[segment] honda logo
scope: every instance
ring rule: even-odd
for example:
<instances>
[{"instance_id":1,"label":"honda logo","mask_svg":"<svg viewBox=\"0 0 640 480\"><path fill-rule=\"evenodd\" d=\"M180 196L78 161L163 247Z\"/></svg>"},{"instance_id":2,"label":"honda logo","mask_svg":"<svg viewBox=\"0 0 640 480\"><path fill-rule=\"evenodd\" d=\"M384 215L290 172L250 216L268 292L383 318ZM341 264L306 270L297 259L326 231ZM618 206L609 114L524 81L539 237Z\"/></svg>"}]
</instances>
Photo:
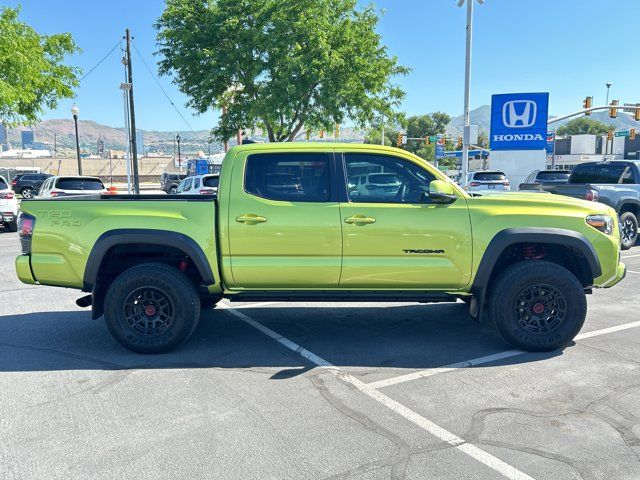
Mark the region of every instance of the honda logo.
<instances>
[{"instance_id":1,"label":"honda logo","mask_svg":"<svg viewBox=\"0 0 640 480\"><path fill-rule=\"evenodd\" d=\"M513 100L504 103L502 109L502 120L505 127L512 128L528 128L535 124L537 113L537 103L531 100Z\"/></svg>"}]
</instances>

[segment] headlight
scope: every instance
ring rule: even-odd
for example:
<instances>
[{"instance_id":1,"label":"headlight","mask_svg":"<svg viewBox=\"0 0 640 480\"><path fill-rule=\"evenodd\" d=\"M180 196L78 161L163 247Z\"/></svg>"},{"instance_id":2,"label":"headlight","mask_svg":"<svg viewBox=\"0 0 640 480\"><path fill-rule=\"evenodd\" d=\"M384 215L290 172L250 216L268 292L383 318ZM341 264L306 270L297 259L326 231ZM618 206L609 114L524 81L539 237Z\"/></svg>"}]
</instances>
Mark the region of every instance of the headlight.
<instances>
[{"instance_id":1,"label":"headlight","mask_svg":"<svg viewBox=\"0 0 640 480\"><path fill-rule=\"evenodd\" d=\"M604 233L610 235L613 233L613 227L614 223L612 218L608 215L600 214L595 215L590 215L586 217L586 223Z\"/></svg>"}]
</instances>

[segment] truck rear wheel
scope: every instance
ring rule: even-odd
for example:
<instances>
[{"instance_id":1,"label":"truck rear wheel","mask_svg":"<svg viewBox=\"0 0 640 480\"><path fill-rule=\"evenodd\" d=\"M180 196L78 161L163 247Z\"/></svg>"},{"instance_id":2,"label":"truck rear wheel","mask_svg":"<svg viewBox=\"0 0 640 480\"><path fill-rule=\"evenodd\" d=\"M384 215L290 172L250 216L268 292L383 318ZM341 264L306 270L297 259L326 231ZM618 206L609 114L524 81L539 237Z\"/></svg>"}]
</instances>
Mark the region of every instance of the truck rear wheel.
<instances>
[{"instance_id":1,"label":"truck rear wheel","mask_svg":"<svg viewBox=\"0 0 640 480\"><path fill-rule=\"evenodd\" d=\"M198 323L200 312L200 300L193 284L185 274L174 268L160 263L146 263L132 267L121 274L112 282L107 291L104 303L104 314L107 327L116 340L125 347L138 353L163 353L172 350L189 337Z\"/></svg>"},{"instance_id":2,"label":"truck rear wheel","mask_svg":"<svg viewBox=\"0 0 640 480\"><path fill-rule=\"evenodd\" d=\"M586 316L586 297L582 286L573 274L561 266L547 261L532 260L517 263L505 269L500 275L492 288L489 298L489 308L490 314L503 338L516 347L529 351L548 351L564 347L575 337L582 327Z\"/></svg>"},{"instance_id":3,"label":"truck rear wheel","mask_svg":"<svg viewBox=\"0 0 640 480\"><path fill-rule=\"evenodd\" d=\"M621 248L625 250L629 249L635 245L638 234L638 221L633 212L625 212L620 215L619 219L621 234Z\"/></svg>"}]
</instances>

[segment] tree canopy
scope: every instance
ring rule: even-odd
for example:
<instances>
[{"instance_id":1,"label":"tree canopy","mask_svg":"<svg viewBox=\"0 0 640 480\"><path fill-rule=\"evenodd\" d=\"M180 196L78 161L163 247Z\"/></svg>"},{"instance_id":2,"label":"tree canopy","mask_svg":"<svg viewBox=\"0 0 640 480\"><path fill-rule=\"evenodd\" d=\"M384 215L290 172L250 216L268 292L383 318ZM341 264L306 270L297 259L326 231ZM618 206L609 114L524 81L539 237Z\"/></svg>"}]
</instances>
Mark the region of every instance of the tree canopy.
<instances>
[{"instance_id":1,"label":"tree canopy","mask_svg":"<svg viewBox=\"0 0 640 480\"><path fill-rule=\"evenodd\" d=\"M394 76L408 73L408 69L398 64L396 58L389 55L375 29L378 17L374 7L358 8L355 0L297 0L293 2L278 0L167 0L165 9L156 25L160 56L159 68L160 74L173 74L175 83L188 98L187 104L201 114L215 108L225 107L225 112L211 134L218 140L229 139L240 128L261 128L266 132L270 141L293 141L303 129L333 131L335 125L350 120L360 128L381 117L392 118L404 92L390 82Z\"/></svg>"},{"instance_id":2,"label":"tree canopy","mask_svg":"<svg viewBox=\"0 0 640 480\"><path fill-rule=\"evenodd\" d=\"M19 20L19 8L14 9L6 7L0 10L0 121L9 126L36 123L45 108L55 109L59 99L73 97L73 88L79 85L77 77L79 69L63 64L65 56L78 50L70 34L66 33L50 35L40 35L30 26Z\"/></svg>"},{"instance_id":3,"label":"tree canopy","mask_svg":"<svg viewBox=\"0 0 640 480\"><path fill-rule=\"evenodd\" d=\"M611 130L615 130L615 125L608 125L600 121L586 117L581 117L572 120L557 129L556 133L563 136L568 135L589 134L602 135Z\"/></svg>"}]
</instances>

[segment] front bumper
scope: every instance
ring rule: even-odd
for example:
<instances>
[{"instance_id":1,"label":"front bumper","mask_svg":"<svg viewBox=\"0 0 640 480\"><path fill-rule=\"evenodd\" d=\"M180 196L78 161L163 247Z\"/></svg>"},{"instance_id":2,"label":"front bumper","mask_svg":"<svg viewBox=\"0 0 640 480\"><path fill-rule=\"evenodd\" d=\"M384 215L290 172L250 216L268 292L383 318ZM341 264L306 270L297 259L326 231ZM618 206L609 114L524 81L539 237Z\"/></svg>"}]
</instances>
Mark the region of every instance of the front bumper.
<instances>
[{"instance_id":1,"label":"front bumper","mask_svg":"<svg viewBox=\"0 0 640 480\"><path fill-rule=\"evenodd\" d=\"M627 272L627 268L625 264L619 261L614 277L609 280L608 282L604 283L603 288L609 288L615 285L621 281L625 278Z\"/></svg>"},{"instance_id":2,"label":"front bumper","mask_svg":"<svg viewBox=\"0 0 640 480\"><path fill-rule=\"evenodd\" d=\"M34 279L30 264L30 255L20 255L16 257L15 264L16 272L19 279L22 283L33 285L37 284L36 280Z\"/></svg>"}]
</instances>

